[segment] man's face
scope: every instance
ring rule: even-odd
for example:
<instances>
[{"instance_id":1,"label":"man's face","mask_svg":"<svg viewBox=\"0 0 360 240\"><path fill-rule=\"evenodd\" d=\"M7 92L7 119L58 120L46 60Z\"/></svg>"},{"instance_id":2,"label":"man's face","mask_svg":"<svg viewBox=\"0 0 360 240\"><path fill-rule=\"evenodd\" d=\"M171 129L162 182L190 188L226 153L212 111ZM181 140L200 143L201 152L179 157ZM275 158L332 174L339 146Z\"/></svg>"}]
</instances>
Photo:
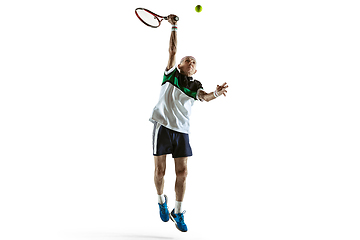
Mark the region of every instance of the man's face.
<instances>
[{"instance_id":1,"label":"man's face","mask_svg":"<svg viewBox=\"0 0 360 240\"><path fill-rule=\"evenodd\" d=\"M196 63L195 59L190 57L186 57L178 66L179 70L180 68L180 73L181 73L187 76L191 76L197 72L196 67Z\"/></svg>"}]
</instances>

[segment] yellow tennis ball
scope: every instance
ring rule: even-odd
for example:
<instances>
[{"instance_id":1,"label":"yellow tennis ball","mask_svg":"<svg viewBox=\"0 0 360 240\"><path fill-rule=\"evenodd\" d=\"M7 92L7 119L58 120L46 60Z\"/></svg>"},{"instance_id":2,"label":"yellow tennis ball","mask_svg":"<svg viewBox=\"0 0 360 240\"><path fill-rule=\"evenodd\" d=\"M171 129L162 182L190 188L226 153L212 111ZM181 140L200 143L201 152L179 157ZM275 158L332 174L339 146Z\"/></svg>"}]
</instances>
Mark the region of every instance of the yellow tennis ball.
<instances>
[{"instance_id":1,"label":"yellow tennis ball","mask_svg":"<svg viewBox=\"0 0 360 240\"><path fill-rule=\"evenodd\" d=\"M202 6L201 5L197 5L195 8L196 13L197 12L201 12L202 10Z\"/></svg>"}]
</instances>

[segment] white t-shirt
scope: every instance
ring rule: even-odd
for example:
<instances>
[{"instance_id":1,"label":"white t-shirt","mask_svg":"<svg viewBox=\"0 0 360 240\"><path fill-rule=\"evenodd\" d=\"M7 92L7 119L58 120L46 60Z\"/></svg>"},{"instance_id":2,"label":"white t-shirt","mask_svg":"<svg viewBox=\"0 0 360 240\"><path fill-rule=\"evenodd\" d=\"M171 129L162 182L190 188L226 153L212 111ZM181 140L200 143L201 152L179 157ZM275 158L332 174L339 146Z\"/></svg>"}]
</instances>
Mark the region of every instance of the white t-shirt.
<instances>
[{"instance_id":1,"label":"white t-shirt","mask_svg":"<svg viewBox=\"0 0 360 240\"><path fill-rule=\"evenodd\" d=\"M202 89L202 84L198 81L184 75L180 73L178 69L175 66L164 73L163 82L162 82L159 100L153 110L150 120L152 122L157 122L165 127L178 132L186 133L190 133L190 129L189 118L191 114L191 108L196 99L198 101L198 94L200 89Z\"/></svg>"}]
</instances>

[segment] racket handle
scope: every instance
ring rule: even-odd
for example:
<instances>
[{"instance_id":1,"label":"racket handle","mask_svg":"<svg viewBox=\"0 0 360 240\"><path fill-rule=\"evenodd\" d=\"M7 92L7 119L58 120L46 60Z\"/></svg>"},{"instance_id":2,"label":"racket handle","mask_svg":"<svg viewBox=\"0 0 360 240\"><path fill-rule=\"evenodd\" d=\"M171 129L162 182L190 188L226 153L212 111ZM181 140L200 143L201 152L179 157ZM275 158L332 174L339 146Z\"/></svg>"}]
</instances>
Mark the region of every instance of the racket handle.
<instances>
[{"instance_id":1,"label":"racket handle","mask_svg":"<svg viewBox=\"0 0 360 240\"><path fill-rule=\"evenodd\" d=\"M177 16L175 16L174 19L175 21L179 21L179 17ZM164 17L165 20L169 20L168 19L167 15L166 17Z\"/></svg>"}]
</instances>

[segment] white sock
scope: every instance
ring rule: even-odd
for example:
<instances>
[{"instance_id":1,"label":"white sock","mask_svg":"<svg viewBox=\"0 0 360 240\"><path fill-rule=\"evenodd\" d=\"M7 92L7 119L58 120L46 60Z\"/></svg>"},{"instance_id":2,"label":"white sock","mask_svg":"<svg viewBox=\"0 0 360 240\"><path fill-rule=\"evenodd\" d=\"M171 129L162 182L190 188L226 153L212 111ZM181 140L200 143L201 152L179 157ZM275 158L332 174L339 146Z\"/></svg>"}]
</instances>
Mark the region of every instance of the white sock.
<instances>
[{"instance_id":1,"label":"white sock","mask_svg":"<svg viewBox=\"0 0 360 240\"><path fill-rule=\"evenodd\" d=\"M182 212L182 202L176 201L175 202L175 214L178 214Z\"/></svg>"},{"instance_id":2,"label":"white sock","mask_svg":"<svg viewBox=\"0 0 360 240\"><path fill-rule=\"evenodd\" d=\"M158 195L158 203L160 204L164 204L165 202L165 197L163 193L162 195Z\"/></svg>"}]
</instances>

